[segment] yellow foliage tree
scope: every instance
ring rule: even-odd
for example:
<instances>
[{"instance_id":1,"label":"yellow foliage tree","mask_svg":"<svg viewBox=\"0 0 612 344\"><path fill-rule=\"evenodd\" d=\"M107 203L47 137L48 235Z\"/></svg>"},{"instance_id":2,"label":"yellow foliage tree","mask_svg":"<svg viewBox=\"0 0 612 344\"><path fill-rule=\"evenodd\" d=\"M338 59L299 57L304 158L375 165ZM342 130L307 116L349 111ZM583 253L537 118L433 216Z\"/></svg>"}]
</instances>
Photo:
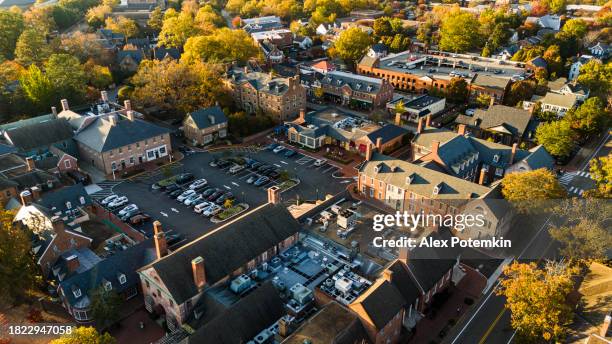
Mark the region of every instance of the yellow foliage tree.
<instances>
[{"instance_id":1,"label":"yellow foliage tree","mask_svg":"<svg viewBox=\"0 0 612 344\"><path fill-rule=\"evenodd\" d=\"M519 211L526 213L541 210L541 207L547 200L567 198L566 192L551 171L542 168L533 171L509 173L503 177L502 184L502 193L505 198L516 206Z\"/></svg>"},{"instance_id":2,"label":"yellow foliage tree","mask_svg":"<svg viewBox=\"0 0 612 344\"><path fill-rule=\"evenodd\" d=\"M75 329L69 334L67 334L57 339L51 341L50 344L115 344L116 340L108 333L101 334L93 327L80 327Z\"/></svg>"}]
</instances>

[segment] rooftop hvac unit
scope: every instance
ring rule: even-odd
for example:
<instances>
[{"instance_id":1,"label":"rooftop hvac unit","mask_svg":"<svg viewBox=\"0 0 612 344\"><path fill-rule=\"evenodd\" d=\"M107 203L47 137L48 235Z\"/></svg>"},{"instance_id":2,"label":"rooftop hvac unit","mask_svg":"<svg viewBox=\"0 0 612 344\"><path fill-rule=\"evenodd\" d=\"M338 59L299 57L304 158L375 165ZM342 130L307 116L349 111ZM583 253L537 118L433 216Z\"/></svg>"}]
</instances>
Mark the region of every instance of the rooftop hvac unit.
<instances>
[{"instance_id":1,"label":"rooftop hvac unit","mask_svg":"<svg viewBox=\"0 0 612 344\"><path fill-rule=\"evenodd\" d=\"M271 338L273 337L273 335L269 333L270 332L266 329L257 335L254 339L255 343L260 344L269 343Z\"/></svg>"},{"instance_id":2,"label":"rooftop hvac unit","mask_svg":"<svg viewBox=\"0 0 612 344\"><path fill-rule=\"evenodd\" d=\"M335 288L339 290L341 292L345 294L349 292L351 290L353 282L347 278L339 278L335 283Z\"/></svg>"},{"instance_id":3,"label":"rooftop hvac unit","mask_svg":"<svg viewBox=\"0 0 612 344\"><path fill-rule=\"evenodd\" d=\"M252 282L251 278L244 274L239 276L231 282L230 288L234 293L239 294L251 287Z\"/></svg>"}]
</instances>

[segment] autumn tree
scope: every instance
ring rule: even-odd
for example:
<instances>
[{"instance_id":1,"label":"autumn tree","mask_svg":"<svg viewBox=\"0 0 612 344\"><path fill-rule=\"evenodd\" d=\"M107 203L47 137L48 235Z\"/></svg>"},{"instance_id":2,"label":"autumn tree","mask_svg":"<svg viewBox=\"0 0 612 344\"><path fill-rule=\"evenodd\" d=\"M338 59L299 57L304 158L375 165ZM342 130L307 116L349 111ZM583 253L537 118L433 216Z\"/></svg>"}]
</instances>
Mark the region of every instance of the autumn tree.
<instances>
[{"instance_id":1,"label":"autumn tree","mask_svg":"<svg viewBox=\"0 0 612 344\"><path fill-rule=\"evenodd\" d=\"M580 73L576 81L589 89L592 95L599 96L602 100L606 100L612 87L612 61L604 64L594 58L592 60L583 65L580 69Z\"/></svg>"},{"instance_id":2,"label":"autumn tree","mask_svg":"<svg viewBox=\"0 0 612 344\"><path fill-rule=\"evenodd\" d=\"M549 153L557 157L567 157L571 152L575 143L575 134L572 129L569 122L560 120L541 124L536 130L536 139L537 143L542 144Z\"/></svg>"},{"instance_id":3,"label":"autumn tree","mask_svg":"<svg viewBox=\"0 0 612 344\"><path fill-rule=\"evenodd\" d=\"M15 52L15 60L26 67L32 64L40 65L51 55L51 47L48 43L44 34L38 30L32 29L26 29L20 36L17 42Z\"/></svg>"},{"instance_id":4,"label":"autumn tree","mask_svg":"<svg viewBox=\"0 0 612 344\"><path fill-rule=\"evenodd\" d=\"M162 13L161 7L157 6L151 13L148 21L147 24L148 27L154 30L159 31L162 29L163 23L163 11Z\"/></svg>"},{"instance_id":5,"label":"autumn tree","mask_svg":"<svg viewBox=\"0 0 612 344\"><path fill-rule=\"evenodd\" d=\"M561 243L560 253L564 256L574 260L605 260L609 249L612 245L612 233L609 228L603 227L606 225L588 219L584 219L576 224L572 224L550 228L549 232L552 238Z\"/></svg>"},{"instance_id":6,"label":"autumn tree","mask_svg":"<svg viewBox=\"0 0 612 344\"><path fill-rule=\"evenodd\" d=\"M178 48L182 48L188 38L198 35L200 33L200 29L195 26L193 17L188 13L182 12L175 16L165 17L163 23L161 31L159 35L159 43L164 46Z\"/></svg>"},{"instance_id":7,"label":"autumn tree","mask_svg":"<svg viewBox=\"0 0 612 344\"><path fill-rule=\"evenodd\" d=\"M564 120L569 122L572 129L576 130L580 135L584 137L588 135L596 133L600 131L609 123L610 115L606 109L602 100L596 97L592 97L588 99L581 105L577 108L569 110L564 117Z\"/></svg>"},{"instance_id":8,"label":"autumn tree","mask_svg":"<svg viewBox=\"0 0 612 344\"><path fill-rule=\"evenodd\" d=\"M64 335L58 339L55 339L49 342L49 344L115 344L116 340L108 333L101 334L93 327L78 327L69 334Z\"/></svg>"},{"instance_id":9,"label":"autumn tree","mask_svg":"<svg viewBox=\"0 0 612 344\"><path fill-rule=\"evenodd\" d=\"M61 45L64 51L68 54L78 58L81 63L92 60L97 64L104 65L109 65L112 61L112 55L105 49L97 38L95 34L91 33L84 33L79 31L69 36L61 37Z\"/></svg>"},{"instance_id":10,"label":"autumn tree","mask_svg":"<svg viewBox=\"0 0 612 344\"><path fill-rule=\"evenodd\" d=\"M123 34L126 39L133 37L139 32L138 26L135 21L129 18L122 16L118 16L120 17L114 18L110 17L106 19L105 24L106 28L113 31L113 32L117 32Z\"/></svg>"},{"instance_id":11,"label":"autumn tree","mask_svg":"<svg viewBox=\"0 0 612 344\"><path fill-rule=\"evenodd\" d=\"M564 70L564 63L563 59L560 54L560 47L557 45L550 45L545 51L542 57L547 62L548 70L549 75L553 75L556 77L551 78L551 80L563 74Z\"/></svg>"},{"instance_id":12,"label":"autumn tree","mask_svg":"<svg viewBox=\"0 0 612 344\"><path fill-rule=\"evenodd\" d=\"M517 208L520 212L525 213L536 212L543 210L543 206L548 207L545 201L550 200L561 199L567 196L566 192L560 184L555 175L549 170L543 168L525 172L517 172L506 174L502 180L502 195Z\"/></svg>"},{"instance_id":13,"label":"autumn tree","mask_svg":"<svg viewBox=\"0 0 612 344\"><path fill-rule=\"evenodd\" d=\"M224 28L214 31L211 35L197 36L189 38L185 44L182 60L188 62L200 61L200 60L212 62L228 62L237 61L243 63L259 55L259 50L251 37L244 30L232 30L228 28Z\"/></svg>"},{"instance_id":14,"label":"autumn tree","mask_svg":"<svg viewBox=\"0 0 612 344\"><path fill-rule=\"evenodd\" d=\"M432 36L434 29L434 25L433 21L425 21L418 26L416 36L417 39L428 47L432 44Z\"/></svg>"},{"instance_id":15,"label":"autumn tree","mask_svg":"<svg viewBox=\"0 0 612 344\"><path fill-rule=\"evenodd\" d=\"M360 28L356 27L352 27L342 32L334 44L335 53L348 64L353 65L360 59L363 57L372 43L370 36Z\"/></svg>"},{"instance_id":16,"label":"autumn tree","mask_svg":"<svg viewBox=\"0 0 612 344\"><path fill-rule=\"evenodd\" d=\"M52 31L58 29L52 14L53 10L52 6L42 6L38 7L34 6L24 13L23 14L24 23L26 28L35 29L42 32L46 34L51 33Z\"/></svg>"},{"instance_id":17,"label":"autumn tree","mask_svg":"<svg viewBox=\"0 0 612 344\"><path fill-rule=\"evenodd\" d=\"M507 96L503 99L507 106L513 106L517 105L521 101L530 100L533 95L535 91L536 87L535 83L531 80L524 80L520 81L514 82L511 86Z\"/></svg>"},{"instance_id":18,"label":"autumn tree","mask_svg":"<svg viewBox=\"0 0 612 344\"><path fill-rule=\"evenodd\" d=\"M40 278L37 273L38 269L31 251L31 238L27 231L13 224L14 213L5 211L0 211L0 262L2 262L2 267L0 270L0 282L2 286L0 289L0 300L9 304L18 303L25 297L28 292L40 282Z\"/></svg>"},{"instance_id":19,"label":"autumn tree","mask_svg":"<svg viewBox=\"0 0 612 344\"><path fill-rule=\"evenodd\" d=\"M440 30L440 39L439 46L441 50L456 52L465 52L477 46L479 38L479 23L473 14L455 9L448 14L442 22Z\"/></svg>"},{"instance_id":20,"label":"autumn tree","mask_svg":"<svg viewBox=\"0 0 612 344\"><path fill-rule=\"evenodd\" d=\"M459 77L453 77L450 81L446 91L446 97L450 102L455 103L465 103L469 96L469 91L467 82L463 78Z\"/></svg>"},{"instance_id":21,"label":"autumn tree","mask_svg":"<svg viewBox=\"0 0 612 344\"><path fill-rule=\"evenodd\" d=\"M94 29L97 29L101 27L105 24L105 18L111 14L113 10L111 6L102 4L97 6L93 7L87 11L86 16L86 20L89 26Z\"/></svg>"},{"instance_id":22,"label":"autumn tree","mask_svg":"<svg viewBox=\"0 0 612 344\"><path fill-rule=\"evenodd\" d=\"M590 170L591 178L596 182L596 188L593 190L588 190L585 194L589 197L608 198L606 199L612 198L612 153L607 156L596 158L590 161Z\"/></svg>"},{"instance_id":23,"label":"autumn tree","mask_svg":"<svg viewBox=\"0 0 612 344\"><path fill-rule=\"evenodd\" d=\"M567 296L573 289L574 284L572 278L576 271L570 267L549 262L544 268L539 268L536 263L523 263L515 262L504 269L503 276L497 294L507 297L505 307L511 311L511 325L517 332L518 339L534 342L564 342L568 327L572 320L572 308L567 302Z\"/></svg>"},{"instance_id":24,"label":"autumn tree","mask_svg":"<svg viewBox=\"0 0 612 344\"><path fill-rule=\"evenodd\" d=\"M570 19L565 22L565 23L562 28L562 31L569 33L569 34L581 39L585 36L588 30L588 27L586 22L582 19Z\"/></svg>"},{"instance_id":25,"label":"autumn tree","mask_svg":"<svg viewBox=\"0 0 612 344\"><path fill-rule=\"evenodd\" d=\"M20 12L16 11L0 9L0 58L12 59L16 47L17 41L24 29L24 21L23 16Z\"/></svg>"}]
</instances>

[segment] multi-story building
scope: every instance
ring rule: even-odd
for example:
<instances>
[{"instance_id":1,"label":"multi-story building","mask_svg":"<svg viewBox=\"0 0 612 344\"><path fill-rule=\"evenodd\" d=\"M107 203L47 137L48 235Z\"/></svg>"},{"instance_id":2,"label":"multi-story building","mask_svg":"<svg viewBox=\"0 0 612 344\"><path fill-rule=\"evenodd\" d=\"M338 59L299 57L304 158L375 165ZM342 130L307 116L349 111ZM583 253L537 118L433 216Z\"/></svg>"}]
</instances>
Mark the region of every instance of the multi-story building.
<instances>
[{"instance_id":1,"label":"multi-story building","mask_svg":"<svg viewBox=\"0 0 612 344\"><path fill-rule=\"evenodd\" d=\"M428 116L434 116L443 111L444 111L446 103L446 99L427 95L422 95L411 99L401 95L396 97L385 106L391 114L396 115L398 110L397 106L401 103L405 113L400 114L401 118L413 123L417 123L422 118Z\"/></svg>"},{"instance_id":2,"label":"multi-story building","mask_svg":"<svg viewBox=\"0 0 612 344\"><path fill-rule=\"evenodd\" d=\"M345 72L335 71L331 71L319 78L315 79L314 86L322 88L324 97L338 104L349 106L347 105L368 109L384 107L393 97L393 86L385 80Z\"/></svg>"},{"instance_id":3,"label":"multi-story building","mask_svg":"<svg viewBox=\"0 0 612 344\"><path fill-rule=\"evenodd\" d=\"M545 96L541 96L535 95L528 101L523 101L523 108L527 110L532 110L536 103L540 103L540 111L552 112L557 114L558 117L563 117L568 111L576 106L578 102L578 96L573 93L562 94L550 92L547 92Z\"/></svg>"},{"instance_id":4,"label":"multi-story building","mask_svg":"<svg viewBox=\"0 0 612 344\"><path fill-rule=\"evenodd\" d=\"M215 107L204 108L187 114L183 122L183 130L186 138L190 140L194 144L204 145L212 142L218 138L225 138L227 135L227 128L228 124L227 119L222 109L218 106L213 106Z\"/></svg>"},{"instance_id":5,"label":"multi-story building","mask_svg":"<svg viewBox=\"0 0 612 344\"><path fill-rule=\"evenodd\" d=\"M233 68L228 71L225 83L229 89L238 107L249 113L255 113L259 111L272 116L278 122L294 119L306 105L306 90L300 83L299 76L290 77L286 78L282 77L276 77L270 73L252 72L245 67L244 69Z\"/></svg>"},{"instance_id":6,"label":"multi-story building","mask_svg":"<svg viewBox=\"0 0 612 344\"><path fill-rule=\"evenodd\" d=\"M502 143L508 145L515 143L530 142L533 140L538 123L532 119L532 114L527 110L510 107L502 105L494 105L487 110L477 109L473 116L460 115L456 118L455 122L459 124L464 124L472 135L481 139L487 139L491 138L496 142Z\"/></svg>"},{"instance_id":7,"label":"multi-story building","mask_svg":"<svg viewBox=\"0 0 612 344\"><path fill-rule=\"evenodd\" d=\"M408 51L383 58L375 58L367 55L358 63L357 70L361 74L384 79L398 90L422 93L432 90L445 91L450 83L451 79L459 77L465 79L469 86L470 93L474 96L484 93L491 96L496 102L502 102L504 97L513 76L525 75L526 70L517 63L510 61L501 61L476 57L466 58L449 54L437 55L420 54Z\"/></svg>"}]
</instances>

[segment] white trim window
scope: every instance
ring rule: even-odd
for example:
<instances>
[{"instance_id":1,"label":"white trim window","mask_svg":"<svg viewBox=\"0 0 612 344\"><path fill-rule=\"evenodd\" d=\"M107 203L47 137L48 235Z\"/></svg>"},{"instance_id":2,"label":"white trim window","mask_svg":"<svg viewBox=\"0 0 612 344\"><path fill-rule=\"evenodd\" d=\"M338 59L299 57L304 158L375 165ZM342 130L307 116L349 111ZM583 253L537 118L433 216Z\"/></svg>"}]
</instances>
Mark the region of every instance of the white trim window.
<instances>
[{"instance_id":1,"label":"white trim window","mask_svg":"<svg viewBox=\"0 0 612 344\"><path fill-rule=\"evenodd\" d=\"M71 161L69 160L64 160L64 166L65 168L69 168L73 167L71 165Z\"/></svg>"}]
</instances>

